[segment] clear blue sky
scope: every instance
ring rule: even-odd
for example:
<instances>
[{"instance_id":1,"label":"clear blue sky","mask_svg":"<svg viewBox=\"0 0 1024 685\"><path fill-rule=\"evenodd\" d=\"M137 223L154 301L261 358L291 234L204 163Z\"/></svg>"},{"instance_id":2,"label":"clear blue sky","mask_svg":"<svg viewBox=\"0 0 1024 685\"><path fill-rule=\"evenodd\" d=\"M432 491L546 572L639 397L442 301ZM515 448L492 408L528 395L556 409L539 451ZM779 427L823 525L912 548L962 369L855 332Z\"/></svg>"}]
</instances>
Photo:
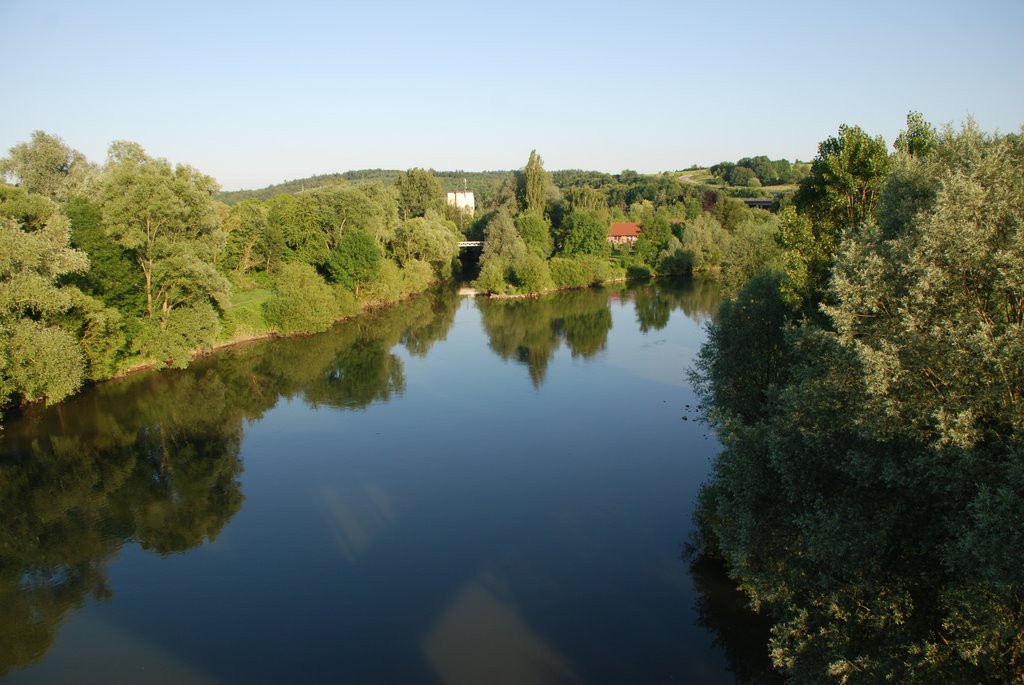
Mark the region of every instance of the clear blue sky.
<instances>
[{"instance_id":1,"label":"clear blue sky","mask_svg":"<svg viewBox=\"0 0 1024 685\"><path fill-rule=\"evenodd\" d=\"M0 111L0 154L41 128L101 163L112 140L136 140L152 155L192 165L218 179L225 189L253 188L314 174L363 168L508 169L521 167L535 147L549 170L568 168L654 172L766 153L772 158L813 159L818 142L849 122L892 142L910 109L922 112L930 122L959 124L971 114L985 131L1018 132L1024 119L1024 0L803 2L559 2L306 2L63 2L0 0L0 41L6 55Z\"/></svg>"}]
</instances>

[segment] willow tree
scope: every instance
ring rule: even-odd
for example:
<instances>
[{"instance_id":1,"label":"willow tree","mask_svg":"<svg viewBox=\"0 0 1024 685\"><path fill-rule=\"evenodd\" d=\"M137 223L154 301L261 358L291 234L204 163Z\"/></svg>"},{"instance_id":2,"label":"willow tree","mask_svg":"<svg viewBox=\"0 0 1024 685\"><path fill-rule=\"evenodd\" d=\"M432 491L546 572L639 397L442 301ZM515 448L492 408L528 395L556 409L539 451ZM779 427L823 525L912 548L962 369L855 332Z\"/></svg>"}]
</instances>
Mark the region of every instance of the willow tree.
<instances>
[{"instance_id":1,"label":"willow tree","mask_svg":"<svg viewBox=\"0 0 1024 685\"><path fill-rule=\"evenodd\" d=\"M780 315L774 324L743 332L773 298L785 314L781 283L744 302L743 295L760 282L755 277L715 323L701 357L699 380L725 447L696 514L712 551L720 553L754 604L774 616L772 654L794 682L1020 682L1024 667L1024 337L1024 248L1021 219L1024 214L1024 147L1019 136L986 136L970 123L961 132L944 131L930 148L906 155L881 188L877 216L844 231L831 272L826 322ZM771 355L751 355L750 340L769 339L763 331L772 331L781 363L775 376L749 379L743 372L772 362ZM929 193L905 192L909 179Z\"/></svg>"},{"instance_id":2,"label":"willow tree","mask_svg":"<svg viewBox=\"0 0 1024 685\"><path fill-rule=\"evenodd\" d=\"M0 184L0 407L15 396L30 401L44 399L49 402L59 401L77 390L86 375L86 360L76 336L62 324L78 299L85 297L76 288L60 285L61 279L67 275L84 271L89 267L86 254L70 247L68 220L47 199L37 198L40 202L32 203L29 195L20 189ZM25 211L33 206L31 221L25 219Z\"/></svg>"},{"instance_id":3,"label":"willow tree","mask_svg":"<svg viewBox=\"0 0 1024 685\"><path fill-rule=\"evenodd\" d=\"M0 161L0 174L8 174L14 177L20 187L31 193L42 195L62 204L86 188L96 171L88 162L83 154L67 146L61 138L38 130L33 133L30 142L19 144L11 148L9 157Z\"/></svg>"}]
</instances>

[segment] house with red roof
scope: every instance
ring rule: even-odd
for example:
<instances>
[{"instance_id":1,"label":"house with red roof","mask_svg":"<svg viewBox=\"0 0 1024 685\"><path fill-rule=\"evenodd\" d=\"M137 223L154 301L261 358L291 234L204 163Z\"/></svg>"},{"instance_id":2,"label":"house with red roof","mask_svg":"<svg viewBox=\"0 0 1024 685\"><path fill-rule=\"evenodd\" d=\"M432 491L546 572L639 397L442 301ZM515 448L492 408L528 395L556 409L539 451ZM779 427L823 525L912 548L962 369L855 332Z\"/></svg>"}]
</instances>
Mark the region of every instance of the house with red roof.
<instances>
[{"instance_id":1,"label":"house with red roof","mask_svg":"<svg viewBox=\"0 0 1024 685\"><path fill-rule=\"evenodd\" d=\"M607 238L608 242L615 245L632 244L636 242L641 229L640 224L633 222L620 222L611 224Z\"/></svg>"}]
</instances>

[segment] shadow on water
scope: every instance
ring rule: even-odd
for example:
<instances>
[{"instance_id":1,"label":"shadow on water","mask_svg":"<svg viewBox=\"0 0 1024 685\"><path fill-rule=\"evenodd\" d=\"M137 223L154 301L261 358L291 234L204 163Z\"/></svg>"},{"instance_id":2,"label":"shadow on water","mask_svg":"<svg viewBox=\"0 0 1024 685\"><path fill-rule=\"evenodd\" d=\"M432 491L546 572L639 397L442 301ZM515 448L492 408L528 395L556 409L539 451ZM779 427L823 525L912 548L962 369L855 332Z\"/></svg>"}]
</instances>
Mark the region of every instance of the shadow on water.
<instances>
[{"instance_id":1,"label":"shadow on water","mask_svg":"<svg viewBox=\"0 0 1024 685\"><path fill-rule=\"evenodd\" d=\"M780 685L786 681L772 665L767 646L770 635L771 620L750 610L745 596L728 576L722 562L702 556L695 557L690 563L690 573L697 596L695 607L698 625L714 635L714 645L723 650L730 670L738 683L747 683L753 685Z\"/></svg>"},{"instance_id":2,"label":"shadow on water","mask_svg":"<svg viewBox=\"0 0 1024 685\"><path fill-rule=\"evenodd\" d=\"M265 341L228 350L198 361L186 370L140 373L120 381L102 384L54 408L32 407L6 425L0 436L0 633L0 675L43 660L66 616L89 601L112 598L105 569L125 544L134 543L157 555L172 555L214 540L242 506L240 449L246 423L257 420L283 397L299 397L309 404L356 410L404 390L402 361L389 350L401 343L413 356L424 355L451 327L459 301L454 293L445 288L340 325L327 333L297 340Z\"/></svg>"}]
</instances>

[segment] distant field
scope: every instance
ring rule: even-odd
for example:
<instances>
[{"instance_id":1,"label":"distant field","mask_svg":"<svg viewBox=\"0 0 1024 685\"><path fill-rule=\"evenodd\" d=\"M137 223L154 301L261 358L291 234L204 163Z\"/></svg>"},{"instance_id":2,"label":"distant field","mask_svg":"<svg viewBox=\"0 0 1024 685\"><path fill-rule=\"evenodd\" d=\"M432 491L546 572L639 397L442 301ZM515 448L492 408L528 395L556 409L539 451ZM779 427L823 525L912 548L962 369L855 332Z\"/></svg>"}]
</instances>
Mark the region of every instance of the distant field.
<instances>
[{"instance_id":1,"label":"distant field","mask_svg":"<svg viewBox=\"0 0 1024 685\"><path fill-rule=\"evenodd\" d=\"M714 178L709 169L705 168L704 169L688 170L679 172L679 178L685 182L694 183L706 183Z\"/></svg>"},{"instance_id":2,"label":"distant field","mask_svg":"<svg viewBox=\"0 0 1024 685\"><path fill-rule=\"evenodd\" d=\"M707 184L718 185L710 182L716 180L707 167L702 169L694 169L677 172L679 179L685 182L696 184ZM780 185L762 186L757 189L773 193L782 193L798 190L798 184L778 184Z\"/></svg>"}]
</instances>

